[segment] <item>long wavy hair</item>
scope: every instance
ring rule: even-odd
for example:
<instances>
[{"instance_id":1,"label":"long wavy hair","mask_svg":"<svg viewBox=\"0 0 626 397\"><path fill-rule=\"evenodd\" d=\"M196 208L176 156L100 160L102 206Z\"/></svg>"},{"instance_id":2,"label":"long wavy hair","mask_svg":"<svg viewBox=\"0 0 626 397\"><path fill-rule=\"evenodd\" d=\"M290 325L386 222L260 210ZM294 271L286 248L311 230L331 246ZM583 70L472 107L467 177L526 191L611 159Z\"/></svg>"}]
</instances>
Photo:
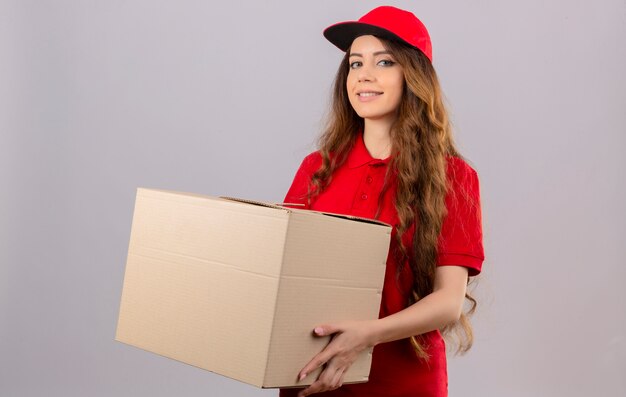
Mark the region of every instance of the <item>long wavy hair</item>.
<instances>
[{"instance_id":1,"label":"long wavy hair","mask_svg":"<svg viewBox=\"0 0 626 397\"><path fill-rule=\"evenodd\" d=\"M399 249L397 253L400 264L408 262L414 277L412 291L407 301L407 307L433 292L438 242L444 218L447 213L445 201L450 185L447 174L447 157L461 157L454 144L447 112L437 75L429 59L420 51L400 43L379 39L404 71L404 89L396 120L390 130L393 156L385 179L387 188L392 175L397 184L395 205L399 220L395 235ZM349 70L349 50L348 48L335 77L331 108L326 128L318 140L323 165L313 174L308 196L309 201L326 188L331 181L333 172L345 161L357 135L364 129L364 123L351 106L347 94L346 83ZM466 298L469 305L458 321L443 328L442 333L447 336L456 336L457 347L456 352L461 354L470 349L473 341L472 329L467 317L475 311L477 301L467 292ZM422 338L416 335L409 339L418 357L428 359L427 349ZM411 247L404 247L401 236L414 224L415 231Z\"/></svg>"}]
</instances>

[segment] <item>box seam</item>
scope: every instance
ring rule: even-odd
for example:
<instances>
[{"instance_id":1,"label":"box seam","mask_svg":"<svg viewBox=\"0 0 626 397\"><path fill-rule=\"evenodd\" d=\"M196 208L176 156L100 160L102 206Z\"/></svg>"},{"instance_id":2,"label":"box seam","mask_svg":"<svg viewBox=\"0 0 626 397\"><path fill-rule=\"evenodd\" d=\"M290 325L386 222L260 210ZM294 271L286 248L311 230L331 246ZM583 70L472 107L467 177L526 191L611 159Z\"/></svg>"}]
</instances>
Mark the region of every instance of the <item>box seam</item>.
<instances>
[{"instance_id":1,"label":"box seam","mask_svg":"<svg viewBox=\"0 0 626 397\"><path fill-rule=\"evenodd\" d=\"M292 216L293 212L289 211L287 214L287 225L285 228L285 232L283 236L283 245L281 254L280 265L278 276L275 300L274 303L274 309L272 312L273 317L271 323L271 329L270 338L266 355L266 359L262 387L264 388L269 386L265 386L266 380L268 376L268 370L270 362L270 355L274 342L274 337L275 333L274 331L277 314L279 296L280 294L282 282L282 275L284 263L285 253L287 245L287 236L289 236L289 230L291 226Z\"/></svg>"}]
</instances>

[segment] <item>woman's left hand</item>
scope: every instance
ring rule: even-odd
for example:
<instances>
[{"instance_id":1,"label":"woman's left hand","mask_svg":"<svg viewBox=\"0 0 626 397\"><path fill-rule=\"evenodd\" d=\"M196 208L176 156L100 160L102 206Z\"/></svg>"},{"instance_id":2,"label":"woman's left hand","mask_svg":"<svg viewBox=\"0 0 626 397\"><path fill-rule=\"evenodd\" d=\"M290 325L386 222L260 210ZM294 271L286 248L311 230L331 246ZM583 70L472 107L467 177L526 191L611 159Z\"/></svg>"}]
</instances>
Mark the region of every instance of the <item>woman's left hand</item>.
<instances>
[{"instance_id":1,"label":"woman's left hand","mask_svg":"<svg viewBox=\"0 0 626 397\"><path fill-rule=\"evenodd\" d=\"M329 344L308 363L299 373L299 380L303 379L312 371L324 365L326 365L316 381L299 393L297 397L302 397L317 393L336 389L342 386L345 373L363 350L371 348L376 344L374 337L373 327L375 320L369 321L355 321L321 325L315 328L314 333L317 336L333 335L332 339Z\"/></svg>"}]
</instances>

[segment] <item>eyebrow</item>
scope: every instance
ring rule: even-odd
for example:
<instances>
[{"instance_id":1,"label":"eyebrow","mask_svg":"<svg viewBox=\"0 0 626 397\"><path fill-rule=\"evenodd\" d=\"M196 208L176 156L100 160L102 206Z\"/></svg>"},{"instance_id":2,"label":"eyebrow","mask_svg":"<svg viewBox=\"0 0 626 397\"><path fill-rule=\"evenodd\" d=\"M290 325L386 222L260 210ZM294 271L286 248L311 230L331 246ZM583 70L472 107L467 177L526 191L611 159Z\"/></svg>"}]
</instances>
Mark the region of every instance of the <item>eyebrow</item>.
<instances>
[{"instance_id":1,"label":"eyebrow","mask_svg":"<svg viewBox=\"0 0 626 397\"><path fill-rule=\"evenodd\" d=\"M375 56L383 54L390 54L389 51L384 50L382 51L378 51L373 53L374 57ZM362 57L364 56L360 53L350 53L349 57L355 56Z\"/></svg>"}]
</instances>

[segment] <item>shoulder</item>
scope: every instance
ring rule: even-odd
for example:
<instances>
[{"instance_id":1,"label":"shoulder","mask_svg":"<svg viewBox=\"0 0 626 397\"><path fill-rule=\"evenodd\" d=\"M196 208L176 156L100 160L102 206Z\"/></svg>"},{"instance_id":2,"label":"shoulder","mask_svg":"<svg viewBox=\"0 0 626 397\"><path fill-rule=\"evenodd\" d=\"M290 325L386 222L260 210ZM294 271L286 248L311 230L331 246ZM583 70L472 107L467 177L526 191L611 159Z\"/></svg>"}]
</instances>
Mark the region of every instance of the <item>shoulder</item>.
<instances>
[{"instance_id":1,"label":"shoulder","mask_svg":"<svg viewBox=\"0 0 626 397\"><path fill-rule=\"evenodd\" d=\"M322 156L320 152L318 151L314 151L306 156L302 161L302 165L307 167L314 168L316 171L322 163Z\"/></svg>"},{"instance_id":2,"label":"shoulder","mask_svg":"<svg viewBox=\"0 0 626 397\"><path fill-rule=\"evenodd\" d=\"M322 163L322 157L320 151L315 151L305 156L296 172L294 180L294 185L308 185L313 175L320 167Z\"/></svg>"},{"instance_id":3,"label":"shoulder","mask_svg":"<svg viewBox=\"0 0 626 397\"><path fill-rule=\"evenodd\" d=\"M473 167L469 165L467 161L460 157L453 156L449 156L446 158L447 164L447 174L452 178L462 178L460 179L469 178L477 178L478 174Z\"/></svg>"},{"instance_id":4,"label":"shoulder","mask_svg":"<svg viewBox=\"0 0 626 397\"><path fill-rule=\"evenodd\" d=\"M313 174L318 170L322 162L322 155L318 152L312 152L303 159L301 164L297 171L290 187L283 201L285 203L304 205L305 206L300 208L308 208L309 202L308 198L310 185Z\"/></svg>"},{"instance_id":5,"label":"shoulder","mask_svg":"<svg viewBox=\"0 0 626 397\"><path fill-rule=\"evenodd\" d=\"M447 159L447 176L450 186L455 190L460 190L468 192L477 191L479 182L478 179L478 174L474 168L469 165L467 161L460 157L449 156Z\"/></svg>"},{"instance_id":6,"label":"shoulder","mask_svg":"<svg viewBox=\"0 0 626 397\"><path fill-rule=\"evenodd\" d=\"M449 156L447 159L448 199L448 207L452 206L454 207L463 203L471 207L475 207L479 205L480 195L480 186L478 174L474 168L469 165L467 161L460 157Z\"/></svg>"},{"instance_id":7,"label":"shoulder","mask_svg":"<svg viewBox=\"0 0 626 397\"><path fill-rule=\"evenodd\" d=\"M306 175L311 175L319 169L322 164L322 157L320 151L316 151L311 153L304 157L299 168L298 173Z\"/></svg>"}]
</instances>

